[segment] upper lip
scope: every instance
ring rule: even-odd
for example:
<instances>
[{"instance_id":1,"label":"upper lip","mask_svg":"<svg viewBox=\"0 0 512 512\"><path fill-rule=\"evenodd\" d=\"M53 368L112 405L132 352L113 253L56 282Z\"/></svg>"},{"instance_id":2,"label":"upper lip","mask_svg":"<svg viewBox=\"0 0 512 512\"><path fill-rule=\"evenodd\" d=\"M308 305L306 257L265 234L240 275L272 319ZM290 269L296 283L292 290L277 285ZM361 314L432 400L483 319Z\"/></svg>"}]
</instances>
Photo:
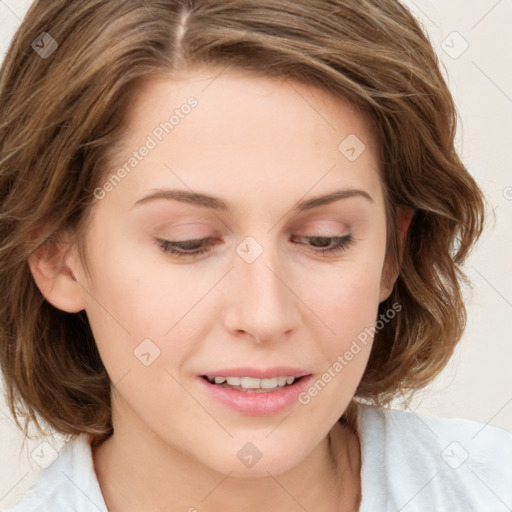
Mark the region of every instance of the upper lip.
<instances>
[{"instance_id":1,"label":"upper lip","mask_svg":"<svg viewBox=\"0 0 512 512\"><path fill-rule=\"evenodd\" d=\"M268 379L280 376L293 376L297 378L311 374L306 370L292 367L280 366L279 367L275 367L263 369L259 369L247 367L240 367L236 368L222 369L211 371L201 374L203 376L211 378L219 376L224 377L247 377L263 379Z\"/></svg>"}]
</instances>

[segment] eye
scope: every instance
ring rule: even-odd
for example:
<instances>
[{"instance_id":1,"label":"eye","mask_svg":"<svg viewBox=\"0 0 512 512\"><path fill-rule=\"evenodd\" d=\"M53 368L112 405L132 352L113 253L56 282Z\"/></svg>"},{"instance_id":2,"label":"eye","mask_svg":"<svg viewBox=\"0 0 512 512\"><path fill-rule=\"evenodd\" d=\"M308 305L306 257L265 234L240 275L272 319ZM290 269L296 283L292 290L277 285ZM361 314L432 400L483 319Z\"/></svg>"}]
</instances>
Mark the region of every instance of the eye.
<instances>
[{"instance_id":1,"label":"eye","mask_svg":"<svg viewBox=\"0 0 512 512\"><path fill-rule=\"evenodd\" d=\"M314 242L311 246L314 253L321 254L334 254L339 253L347 249L353 242L353 238L351 234L338 237L310 236L296 237L300 240L309 240Z\"/></svg>"},{"instance_id":2,"label":"eye","mask_svg":"<svg viewBox=\"0 0 512 512\"><path fill-rule=\"evenodd\" d=\"M208 238L187 240L183 241L171 241L160 239L156 239L155 242L165 253L169 253L179 257L184 256L197 256L208 251L210 246L214 246L215 242L213 238Z\"/></svg>"}]
</instances>

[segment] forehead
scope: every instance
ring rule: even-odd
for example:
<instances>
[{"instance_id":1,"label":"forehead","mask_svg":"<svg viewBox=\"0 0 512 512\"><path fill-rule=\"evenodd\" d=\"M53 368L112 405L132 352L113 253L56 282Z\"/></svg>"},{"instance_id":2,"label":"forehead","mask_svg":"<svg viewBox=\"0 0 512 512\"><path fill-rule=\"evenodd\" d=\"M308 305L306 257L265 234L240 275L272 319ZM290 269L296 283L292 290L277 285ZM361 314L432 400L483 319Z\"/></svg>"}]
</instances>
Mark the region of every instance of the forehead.
<instances>
[{"instance_id":1,"label":"forehead","mask_svg":"<svg viewBox=\"0 0 512 512\"><path fill-rule=\"evenodd\" d=\"M127 131L121 148L115 155L110 168L112 172L126 163L133 152L145 145L152 147L112 195L120 195L121 191L133 201L140 199L142 192L148 193L160 188L187 189L206 193L213 189L227 198L228 203L256 199L261 195L270 199L273 193L276 200L287 195L300 199L311 190L315 195L340 188L364 189L378 200L381 195L376 142L363 116L346 101L316 87L282 79L278 80L240 71L204 68L198 70L183 72L178 76L148 80L137 90L126 116Z\"/></svg>"},{"instance_id":2,"label":"forehead","mask_svg":"<svg viewBox=\"0 0 512 512\"><path fill-rule=\"evenodd\" d=\"M128 108L126 124L133 135L139 132L150 133L156 124L164 122L183 107L192 96L198 105L187 124L194 125L194 129L204 142L214 139L220 142L228 136L231 141L236 136L248 145L252 142L245 136L247 132L244 128L257 130L259 135L266 132L270 137L276 132L280 132L281 137L273 143L295 141L299 133L309 137L314 132L312 143L319 143L328 131L341 137L350 133L356 134L367 143L373 143L373 135L370 131L371 127L361 113L345 99L321 88L288 79L263 76L257 73L203 66L193 70L183 71L174 76L163 76L143 81L135 88L132 101ZM196 118L200 124L208 123L206 129L199 133L200 126L193 123ZM214 134L209 128L217 128ZM174 137L182 130L173 132ZM298 126L293 121L302 121ZM234 128L233 121L238 121ZM332 142L326 138L326 143Z\"/></svg>"}]
</instances>

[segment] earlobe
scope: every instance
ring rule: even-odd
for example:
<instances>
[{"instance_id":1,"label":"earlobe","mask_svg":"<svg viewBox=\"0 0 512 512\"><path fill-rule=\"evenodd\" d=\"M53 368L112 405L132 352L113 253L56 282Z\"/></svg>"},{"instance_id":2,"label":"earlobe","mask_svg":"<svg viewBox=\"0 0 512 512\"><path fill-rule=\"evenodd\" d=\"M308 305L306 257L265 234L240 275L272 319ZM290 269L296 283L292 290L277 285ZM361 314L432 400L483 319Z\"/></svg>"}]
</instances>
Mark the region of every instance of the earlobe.
<instances>
[{"instance_id":1,"label":"earlobe","mask_svg":"<svg viewBox=\"0 0 512 512\"><path fill-rule=\"evenodd\" d=\"M405 243L405 239L410 225L415 212L412 208L408 207L398 207L398 221L397 223L399 235L401 252L400 255L401 260L403 256L403 250Z\"/></svg>"},{"instance_id":2,"label":"earlobe","mask_svg":"<svg viewBox=\"0 0 512 512\"><path fill-rule=\"evenodd\" d=\"M412 208L406 207L399 207L397 214L397 224L399 244L399 261L398 265L388 261L384 263L381 280L381 286L380 290L379 303L385 301L391 294L399 274L404 252L405 241L409 227L415 212Z\"/></svg>"},{"instance_id":3,"label":"earlobe","mask_svg":"<svg viewBox=\"0 0 512 512\"><path fill-rule=\"evenodd\" d=\"M68 257L69 251L64 248L61 244L55 243L47 243L36 251L29 257L28 262L31 272L37 286L45 298L54 306L63 311L71 313L79 312L85 308L84 293L83 289L76 279L73 271L68 265Z\"/></svg>"},{"instance_id":4,"label":"earlobe","mask_svg":"<svg viewBox=\"0 0 512 512\"><path fill-rule=\"evenodd\" d=\"M387 260L384 265L382 273L381 280L379 299L379 303L381 303L387 299L388 299L392 291L397 278L398 278L399 269L397 268L392 269L390 264Z\"/></svg>"}]
</instances>

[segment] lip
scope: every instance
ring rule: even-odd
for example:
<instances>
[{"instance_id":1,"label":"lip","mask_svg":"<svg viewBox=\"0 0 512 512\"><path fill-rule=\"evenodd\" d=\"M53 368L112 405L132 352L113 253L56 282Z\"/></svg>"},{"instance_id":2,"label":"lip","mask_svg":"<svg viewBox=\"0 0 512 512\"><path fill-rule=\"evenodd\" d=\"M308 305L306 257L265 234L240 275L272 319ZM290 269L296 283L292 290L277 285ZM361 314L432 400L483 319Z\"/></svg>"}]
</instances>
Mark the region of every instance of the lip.
<instances>
[{"instance_id":1,"label":"lip","mask_svg":"<svg viewBox=\"0 0 512 512\"><path fill-rule=\"evenodd\" d=\"M204 373L200 375L212 378L217 376L228 377L247 377L263 379L268 379L280 376L287 376L302 377L312 374L309 371L297 368L284 366L275 367L264 369L259 369L247 367L243 367L227 369L221 369Z\"/></svg>"},{"instance_id":2,"label":"lip","mask_svg":"<svg viewBox=\"0 0 512 512\"><path fill-rule=\"evenodd\" d=\"M310 383L313 377L312 373L304 376L299 380L291 385L279 389L275 391L256 393L247 392L228 388L213 384L202 376L197 377L199 383L208 395L229 408L245 415L266 417L276 415L286 410L298 402L298 395L304 391ZM228 373L229 376L251 376L250 374L236 375ZM291 376L294 373L289 373L284 372L278 374ZM259 377L263 372L259 372L255 378L270 378L268 377ZM269 371L275 376L275 368ZM223 375L215 374L218 377ZM281 372L282 368L278 370Z\"/></svg>"}]
</instances>

